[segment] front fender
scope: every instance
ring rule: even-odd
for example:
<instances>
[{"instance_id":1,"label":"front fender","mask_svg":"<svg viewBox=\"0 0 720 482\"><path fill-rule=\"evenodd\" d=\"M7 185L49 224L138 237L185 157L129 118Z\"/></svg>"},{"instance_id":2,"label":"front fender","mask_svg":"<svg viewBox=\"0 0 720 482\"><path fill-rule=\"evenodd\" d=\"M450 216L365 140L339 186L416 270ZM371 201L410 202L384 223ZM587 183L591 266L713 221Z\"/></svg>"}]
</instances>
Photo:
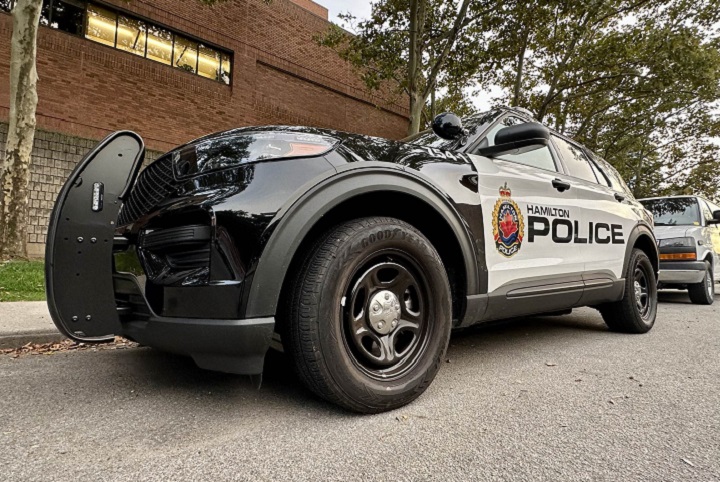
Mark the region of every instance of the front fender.
<instances>
[{"instance_id":1,"label":"front fender","mask_svg":"<svg viewBox=\"0 0 720 482\"><path fill-rule=\"evenodd\" d=\"M626 250L622 273L626 273L632 252L633 248L639 247L645 250L651 260L656 276L658 275L659 269L659 254L657 246L657 241L651 226L643 222L639 222L633 229L629 235Z\"/></svg>"},{"instance_id":2,"label":"front fender","mask_svg":"<svg viewBox=\"0 0 720 482\"><path fill-rule=\"evenodd\" d=\"M322 182L299 197L290 201L278 213L272 224L276 225L264 249L256 268L247 298L245 313L247 317L272 316L276 314L280 295L289 267L301 244L316 223L334 208L355 196L376 192L395 192L411 195L435 209L446 221L455 235L463 255L467 285L467 293L476 293L479 288L478 264L469 232L462 218L450 201L439 189L419 177L405 171L401 167L380 163L367 163L361 167L348 169Z\"/></svg>"}]
</instances>

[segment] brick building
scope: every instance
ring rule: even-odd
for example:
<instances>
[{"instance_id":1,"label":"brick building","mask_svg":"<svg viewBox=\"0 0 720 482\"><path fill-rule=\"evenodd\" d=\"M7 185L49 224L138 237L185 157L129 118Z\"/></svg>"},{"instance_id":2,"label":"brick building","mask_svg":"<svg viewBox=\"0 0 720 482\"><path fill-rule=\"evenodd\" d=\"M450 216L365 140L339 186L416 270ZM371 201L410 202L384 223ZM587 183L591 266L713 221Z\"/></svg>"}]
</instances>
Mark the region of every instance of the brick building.
<instances>
[{"instance_id":1,"label":"brick building","mask_svg":"<svg viewBox=\"0 0 720 482\"><path fill-rule=\"evenodd\" d=\"M73 167L96 142L114 130L133 129L144 137L151 159L170 148L207 133L245 125L284 124L312 125L396 138L404 136L408 110L391 98L367 92L350 66L340 60L334 52L316 45L312 38L329 27L327 9L309 0L229 0L209 7L196 0L91 0L45 0L38 40L38 128L33 155L28 248L32 256L43 254L48 218L55 196ZM12 17L0 12L0 75L8 80ZM9 86L7 80L0 82L0 151L4 148L9 110ZM11 0L0 0L0 10L8 11Z\"/></svg>"}]
</instances>

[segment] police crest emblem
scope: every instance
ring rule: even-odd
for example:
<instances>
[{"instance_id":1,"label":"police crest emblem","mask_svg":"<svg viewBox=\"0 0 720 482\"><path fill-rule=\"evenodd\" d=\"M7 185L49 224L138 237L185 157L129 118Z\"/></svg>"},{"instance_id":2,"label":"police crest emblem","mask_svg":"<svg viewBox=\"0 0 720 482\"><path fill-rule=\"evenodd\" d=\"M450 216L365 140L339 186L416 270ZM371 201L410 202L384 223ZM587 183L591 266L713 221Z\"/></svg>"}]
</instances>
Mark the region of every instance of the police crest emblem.
<instances>
[{"instance_id":1,"label":"police crest emblem","mask_svg":"<svg viewBox=\"0 0 720 482\"><path fill-rule=\"evenodd\" d=\"M524 234L524 220L520 208L511 198L511 189L506 184L499 189L500 197L494 206L492 218L493 232L496 248L500 254L508 258L513 256L520 250Z\"/></svg>"}]
</instances>

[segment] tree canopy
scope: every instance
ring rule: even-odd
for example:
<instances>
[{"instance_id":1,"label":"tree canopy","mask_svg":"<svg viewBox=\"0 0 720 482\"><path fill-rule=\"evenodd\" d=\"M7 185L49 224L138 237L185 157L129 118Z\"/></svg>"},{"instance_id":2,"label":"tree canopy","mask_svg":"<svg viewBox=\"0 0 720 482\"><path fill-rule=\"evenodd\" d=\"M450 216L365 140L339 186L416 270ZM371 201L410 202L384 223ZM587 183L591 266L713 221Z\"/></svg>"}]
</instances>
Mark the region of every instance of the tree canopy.
<instances>
[{"instance_id":1,"label":"tree canopy","mask_svg":"<svg viewBox=\"0 0 720 482\"><path fill-rule=\"evenodd\" d=\"M720 194L720 12L714 0L591 0L584 2L565 0L504 0L491 3L480 0L471 0L454 44L439 65L436 78L428 76L454 20L460 17L461 4L424 0L430 20L423 34L424 46L420 87L443 94L437 102L439 108L468 112L468 90L486 90L498 86L502 93L494 103L527 107L541 121L587 145L618 168L637 196L697 192L716 199ZM346 15L356 35L350 38L336 27L320 40L355 65L369 88L380 88L391 78L405 95L409 95L407 62L410 44L405 20L410 14L411 0L381 0L373 6L372 17L358 22ZM421 100L427 111L433 111L426 97Z\"/></svg>"}]
</instances>

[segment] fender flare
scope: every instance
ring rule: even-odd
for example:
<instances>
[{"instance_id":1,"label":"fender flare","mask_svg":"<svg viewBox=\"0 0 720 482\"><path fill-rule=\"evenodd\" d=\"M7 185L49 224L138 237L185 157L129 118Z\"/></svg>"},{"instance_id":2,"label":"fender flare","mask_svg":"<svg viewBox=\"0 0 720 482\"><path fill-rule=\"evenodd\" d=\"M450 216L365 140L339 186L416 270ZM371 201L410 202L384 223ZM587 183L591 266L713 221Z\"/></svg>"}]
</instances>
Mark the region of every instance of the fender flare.
<instances>
[{"instance_id":1,"label":"fender flare","mask_svg":"<svg viewBox=\"0 0 720 482\"><path fill-rule=\"evenodd\" d=\"M473 242L465 223L446 195L430 183L399 168L370 166L363 168L349 169L324 180L311 189L291 199L276 215L272 223L275 227L261 254L246 296L245 317L275 316L284 281L291 263L305 237L321 218L343 202L359 195L375 192L394 192L412 195L435 209L445 220L452 229L461 248L466 271L467 293L476 293L479 286L478 264Z\"/></svg>"},{"instance_id":2,"label":"fender flare","mask_svg":"<svg viewBox=\"0 0 720 482\"><path fill-rule=\"evenodd\" d=\"M643 237L648 238L654 248L654 259L651 258L656 276L657 276L659 269L659 252L657 246L657 242L652 229L647 223L640 222L632 229L628 237L628 241L626 247L626 251L623 266L623 275L626 273L627 269L633 249L637 242Z\"/></svg>"}]
</instances>

